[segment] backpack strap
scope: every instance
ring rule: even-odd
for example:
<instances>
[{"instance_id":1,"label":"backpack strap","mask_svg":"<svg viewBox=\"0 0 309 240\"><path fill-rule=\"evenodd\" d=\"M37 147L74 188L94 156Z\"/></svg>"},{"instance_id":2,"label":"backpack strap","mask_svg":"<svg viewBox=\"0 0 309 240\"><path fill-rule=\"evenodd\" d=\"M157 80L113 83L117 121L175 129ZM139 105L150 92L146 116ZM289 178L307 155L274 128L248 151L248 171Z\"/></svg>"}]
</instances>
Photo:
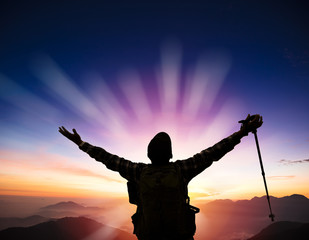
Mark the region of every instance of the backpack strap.
<instances>
[{"instance_id":1,"label":"backpack strap","mask_svg":"<svg viewBox=\"0 0 309 240\"><path fill-rule=\"evenodd\" d=\"M129 203L136 205L138 205L138 188L137 183L132 181L128 181L127 184L127 188L129 199Z\"/></svg>"},{"instance_id":2,"label":"backpack strap","mask_svg":"<svg viewBox=\"0 0 309 240\"><path fill-rule=\"evenodd\" d=\"M190 205L190 198L191 197L187 196L186 203L191 211L192 211L196 214L200 212L200 209L192 205Z\"/></svg>"}]
</instances>

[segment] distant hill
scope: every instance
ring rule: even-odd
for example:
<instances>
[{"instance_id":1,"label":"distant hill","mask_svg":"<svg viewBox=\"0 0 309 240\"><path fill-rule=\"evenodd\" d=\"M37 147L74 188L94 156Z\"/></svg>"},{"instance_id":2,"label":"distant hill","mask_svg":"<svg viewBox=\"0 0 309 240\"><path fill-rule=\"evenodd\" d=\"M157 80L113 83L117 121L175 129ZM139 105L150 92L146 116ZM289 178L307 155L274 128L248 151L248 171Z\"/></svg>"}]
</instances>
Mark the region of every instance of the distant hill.
<instances>
[{"instance_id":1,"label":"distant hill","mask_svg":"<svg viewBox=\"0 0 309 240\"><path fill-rule=\"evenodd\" d=\"M270 225L259 233L253 237L248 239L249 240L308 240L309 232L309 223L305 223L293 222L281 221L283 222L277 222Z\"/></svg>"},{"instance_id":2,"label":"distant hill","mask_svg":"<svg viewBox=\"0 0 309 240\"><path fill-rule=\"evenodd\" d=\"M30 240L55 240L59 239L64 240L100 240L104 239L115 240L136 240L135 236L124 231L104 225L93 220L83 217L74 218L68 217L57 220L41 223L37 225L25 228L20 227L14 228L10 228L0 231L0 239L15 240L29 239Z\"/></svg>"},{"instance_id":3,"label":"distant hill","mask_svg":"<svg viewBox=\"0 0 309 240\"><path fill-rule=\"evenodd\" d=\"M52 220L53 219L43 217L38 215L34 215L24 218L18 218L14 217L8 218L9 217L1 218L0 219L0 230L2 230L11 227L27 227L31 226L44 222Z\"/></svg>"},{"instance_id":4,"label":"distant hill","mask_svg":"<svg viewBox=\"0 0 309 240\"><path fill-rule=\"evenodd\" d=\"M56 204L46 206L41 208L43 210L73 210L71 211L78 210L76 211L85 210L97 210L101 208L95 207L85 207L81 205L71 201L66 201L68 202L60 202Z\"/></svg>"},{"instance_id":5,"label":"distant hill","mask_svg":"<svg viewBox=\"0 0 309 240\"><path fill-rule=\"evenodd\" d=\"M69 202L60 202L56 204L50 205L40 208L37 214L45 217L60 218L67 217L90 216L95 215L101 212L104 209L97 207L86 207L71 201L67 201Z\"/></svg>"},{"instance_id":6,"label":"distant hill","mask_svg":"<svg viewBox=\"0 0 309 240\"><path fill-rule=\"evenodd\" d=\"M241 200L237 201L225 200L216 200L199 206L202 214L204 214L207 221L207 226L198 224L197 233L197 240L210 239L229 239L228 236L236 236L230 239L242 240L251 237L272 223L268 216L269 212L266 196L261 197L255 197L250 200ZM309 199L301 195L294 194L294 195L283 197L282 198L270 197L271 204L275 217L275 221L309 222Z\"/></svg>"}]
</instances>

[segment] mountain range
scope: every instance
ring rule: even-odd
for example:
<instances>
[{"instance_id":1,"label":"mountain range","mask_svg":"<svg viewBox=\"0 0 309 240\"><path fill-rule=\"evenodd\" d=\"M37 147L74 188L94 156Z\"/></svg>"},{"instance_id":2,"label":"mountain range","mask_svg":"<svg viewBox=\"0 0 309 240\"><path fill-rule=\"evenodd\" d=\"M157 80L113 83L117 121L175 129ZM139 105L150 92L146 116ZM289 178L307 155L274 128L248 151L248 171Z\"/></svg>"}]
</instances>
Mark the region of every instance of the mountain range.
<instances>
[{"instance_id":1,"label":"mountain range","mask_svg":"<svg viewBox=\"0 0 309 240\"><path fill-rule=\"evenodd\" d=\"M255 197L250 200L241 200L237 201L227 200L216 200L208 203L196 205L202 210L197 216L197 231L195 237L196 240L202 240L206 239L217 240L243 240L251 238L253 240L264 240L271 233L280 235L281 229L290 229L295 236L297 231L302 232L305 225L308 229L309 217L309 199L301 195L293 195L280 198L272 197L270 199L275 219L273 224L268 217L269 211L266 197ZM92 226L92 233L96 232L102 234L102 229L110 229L107 225L112 219L106 215L107 209L94 207L85 207L74 202L59 202L59 203L43 207L38 210L41 216L36 215L26 218L0 218L0 230L9 227L15 227L13 231L21 232L18 227L27 227L33 230L31 225L41 226L42 222L51 224L56 222L58 227L66 224L65 220L71 222L77 218L80 225ZM125 229L131 233L123 232L134 238L132 231L126 228L120 227L121 229ZM127 219L127 224L131 226L131 219L129 214ZM116 232L121 230L115 228L110 232ZM52 219L51 217L62 218L58 220ZM91 219L97 220L90 224ZM122 240L130 239L128 236ZM96 217L102 214L101 218ZM99 226L98 229L94 226ZM81 216L86 218L79 218ZM299 238L292 238L293 240Z\"/></svg>"},{"instance_id":2,"label":"mountain range","mask_svg":"<svg viewBox=\"0 0 309 240\"><path fill-rule=\"evenodd\" d=\"M0 231L0 239L7 240L18 240L22 239L41 240L43 239L46 240L97 240L107 239L112 240L136 240L135 236L124 231L104 225L93 220L83 217L74 218L70 217L62 218L63 219L54 220L42 223L29 227L25 228L21 227L10 228Z\"/></svg>"},{"instance_id":3,"label":"mountain range","mask_svg":"<svg viewBox=\"0 0 309 240\"><path fill-rule=\"evenodd\" d=\"M230 239L231 235L236 240L248 239L272 223L269 217L268 218L269 212L266 195L262 197L255 197L250 200L241 200L237 201L227 200L216 200L199 206L202 214L204 214L208 221L201 223L197 223L197 233L198 239L216 239L221 240ZM309 222L309 199L301 195L294 194L294 195L283 197L282 198L270 197L270 201L276 222L286 221L303 222ZM203 229L205 231L200 231L199 229Z\"/></svg>"},{"instance_id":4,"label":"mountain range","mask_svg":"<svg viewBox=\"0 0 309 240\"><path fill-rule=\"evenodd\" d=\"M76 218L69 217L57 220L53 220L33 226L25 228L22 227L10 228L0 231L0 239L18 240L23 239L39 240L43 239L48 240L82 240L99 240L103 239L114 240L136 240L135 236L124 231L104 225L88 218L80 217ZM281 222L276 222L270 225L254 236L247 240L307 240L309 233L309 223L290 222L286 221L279 221ZM229 239L237 240L231 236Z\"/></svg>"}]
</instances>

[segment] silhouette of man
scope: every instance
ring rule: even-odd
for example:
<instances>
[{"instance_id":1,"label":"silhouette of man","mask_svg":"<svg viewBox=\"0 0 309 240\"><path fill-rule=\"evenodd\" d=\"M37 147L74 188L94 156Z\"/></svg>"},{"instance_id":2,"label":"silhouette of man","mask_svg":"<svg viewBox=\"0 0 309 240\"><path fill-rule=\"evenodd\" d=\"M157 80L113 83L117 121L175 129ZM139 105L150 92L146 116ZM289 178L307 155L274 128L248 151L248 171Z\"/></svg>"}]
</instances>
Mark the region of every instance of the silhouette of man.
<instances>
[{"instance_id":1,"label":"silhouette of man","mask_svg":"<svg viewBox=\"0 0 309 240\"><path fill-rule=\"evenodd\" d=\"M215 161L217 161L234 148L240 142L241 138L247 135L261 126L263 122L261 115L248 115L246 119L239 130L216 144L185 160L178 160L174 162L170 162L172 155L172 149L171 140L168 134L164 132L158 133L150 142L148 146L148 156L152 164L136 163L119 157L108 152L102 148L94 146L82 140L74 128L72 134L63 127L58 128L60 133L78 145L80 149L87 153L93 158L106 165L108 169L119 172L119 174L130 182L136 183L137 187L137 211L132 217L132 221L134 225L134 234L136 234L139 240L192 240L195 233L195 217L188 204L188 192L187 185L192 179L211 165ZM164 190L159 188L167 185Z\"/></svg>"}]
</instances>

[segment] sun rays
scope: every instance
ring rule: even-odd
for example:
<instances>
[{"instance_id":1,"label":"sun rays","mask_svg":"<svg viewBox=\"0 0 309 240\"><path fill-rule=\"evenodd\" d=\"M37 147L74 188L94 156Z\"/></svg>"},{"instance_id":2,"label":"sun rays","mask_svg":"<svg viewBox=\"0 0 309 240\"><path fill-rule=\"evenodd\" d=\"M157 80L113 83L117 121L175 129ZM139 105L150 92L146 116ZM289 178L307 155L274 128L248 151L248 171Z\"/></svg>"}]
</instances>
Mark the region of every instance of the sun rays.
<instances>
[{"instance_id":1,"label":"sun rays","mask_svg":"<svg viewBox=\"0 0 309 240\"><path fill-rule=\"evenodd\" d=\"M109 137L109 141L116 140L115 144L121 140L126 143L131 142L133 137L139 139L139 135L147 141L156 132L164 130L177 138L179 142L189 139L200 139L207 130L211 128L214 119L218 120L218 115L225 124L223 128L230 129L229 124L222 119L231 113L230 109L237 111L239 107L231 102L227 102L221 106L215 105L220 97L220 88L228 71L230 63L227 57L221 54L200 57L195 66L186 69L182 62L182 50L180 44L170 42L162 47L160 68L155 69L156 74L154 83L150 85L146 83L148 79L142 77L136 69L127 69L114 78L107 81L98 73L88 75L81 84L76 82L66 73L50 58L46 56L41 58L38 65L34 66L36 76L47 88L55 103L59 104L58 109L69 109L78 117L87 130L86 124L89 123L89 127L97 128L96 132L104 137ZM222 137L223 132L219 132L218 137ZM113 88L116 84L118 91ZM82 86L87 86L84 90ZM64 115L69 114L64 111Z\"/></svg>"},{"instance_id":2,"label":"sun rays","mask_svg":"<svg viewBox=\"0 0 309 240\"><path fill-rule=\"evenodd\" d=\"M42 132L46 133L38 139L31 140L33 146L44 147L47 156L51 154L57 155L66 154L71 166L75 162L81 165L69 171L67 167L52 168L52 171L41 169L47 175L51 175L50 179L68 179L59 175L66 175L78 182L78 174L82 182L74 186L82 190L114 192L118 189L122 193L124 189L119 182L102 186L102 180L115 179L116 175L102 167L101 172L98 173L97 165L92 161L85 163L76 152L76 149L69 149L58 142L64 140L58 136L59 140L52 140L48 135L54 135L58 126L64 125L69 129L76 128L84 140L103 147L107 150L118 155L137 162L148 162L146 151L148 142L157 132L164 131L169 133L173 141L173 160L188 158L230 134L239 116L240 103L234 99L223 100L221 89L230 64L228 57L222 54L205 54L197 58L195 64L185 65L182 58L183 54L180 44L170 42L162 47L160 63L149 73L141 74L139 69L125 69L111 79L104 78L104 72L90 72L76 80L65 70L65 66L61 66L49 56L43 55L37 58L32 67L40 92L36 95L12 80L5 78L6 86L19 90L21 94L17 96L4 95L7 101L16 107L23 110L27 116L29 124L28 131L37 133ZM33 160L27 163L33 167ZM84 164L88 164L86 169L82 170ZM34 150L33 155L38 151ZM54 166L49 163L49 167Z\"/></svg>"}]
</instances>

